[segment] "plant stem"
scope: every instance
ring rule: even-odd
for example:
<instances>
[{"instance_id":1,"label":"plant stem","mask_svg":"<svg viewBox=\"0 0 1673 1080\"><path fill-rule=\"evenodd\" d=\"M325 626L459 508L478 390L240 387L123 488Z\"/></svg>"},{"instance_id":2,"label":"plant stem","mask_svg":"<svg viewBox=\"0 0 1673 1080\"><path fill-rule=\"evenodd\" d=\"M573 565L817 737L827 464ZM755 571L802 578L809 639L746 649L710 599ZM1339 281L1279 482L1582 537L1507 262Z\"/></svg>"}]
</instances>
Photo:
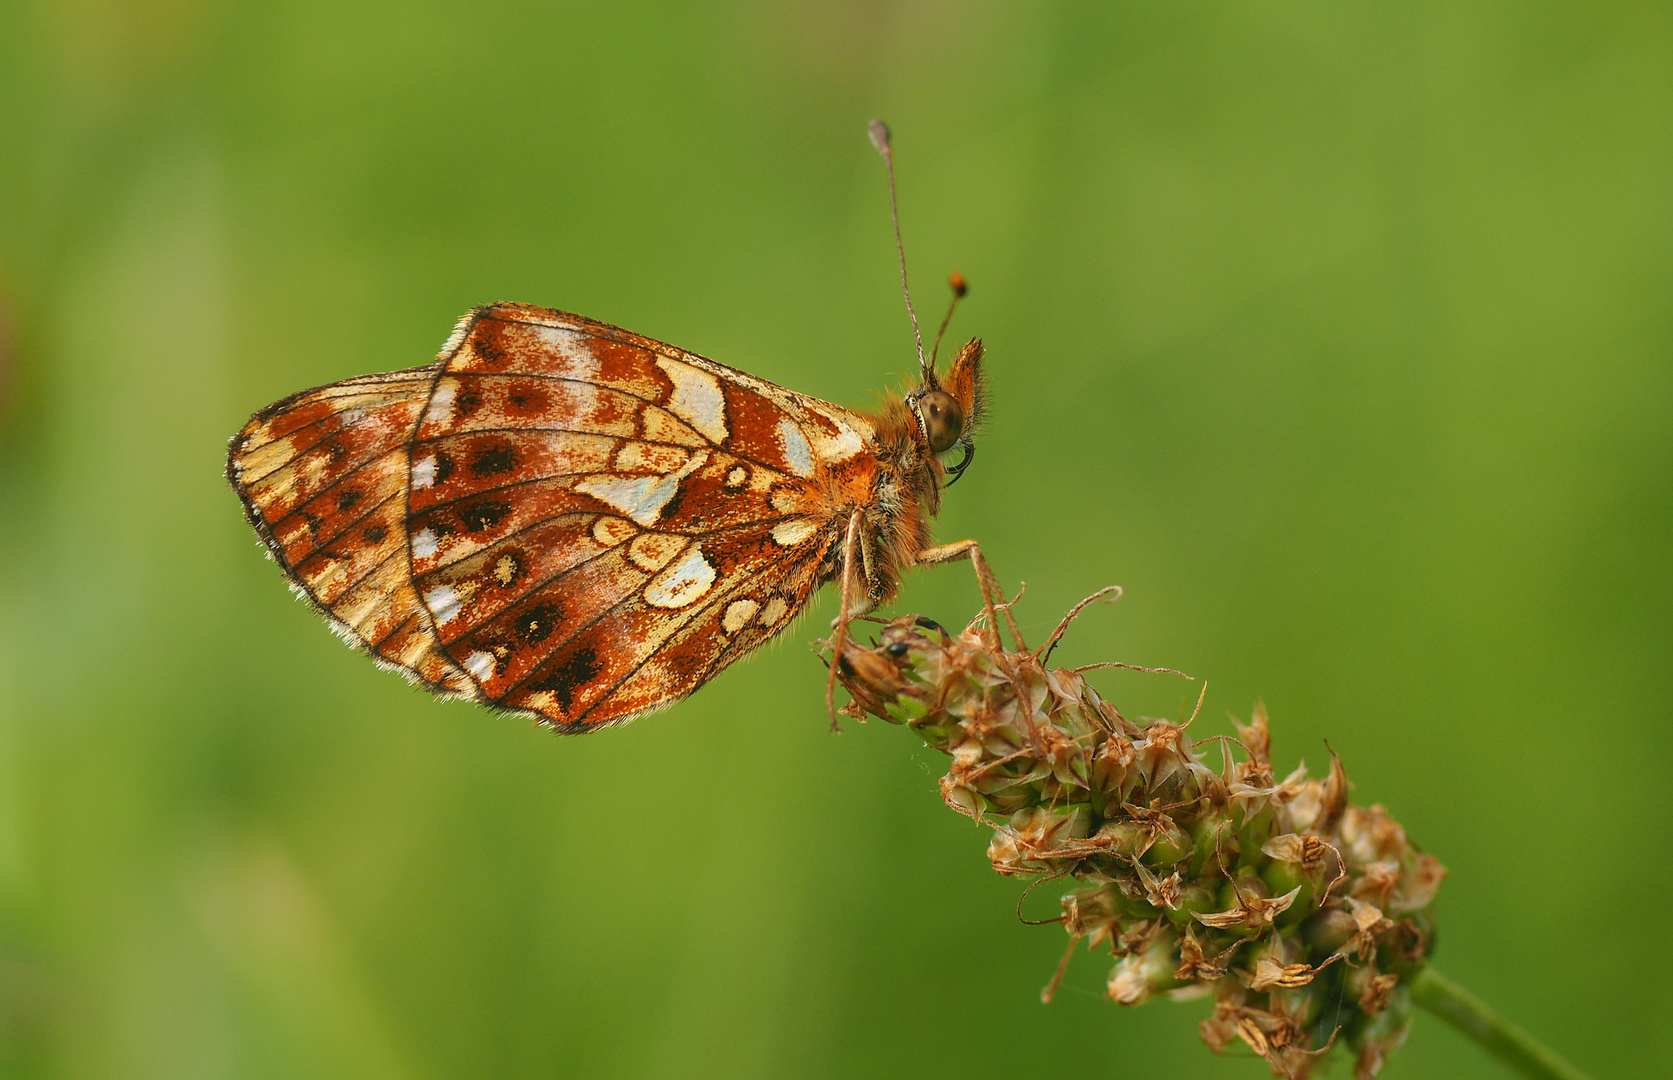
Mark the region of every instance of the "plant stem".
<instances>
[{"instance_id":1,"label":"plant stem","mask_svg":"<svg viewBox=\"0 0 1673 1080\"><path fill-rule=\"evenodd\" d=\"M1413 978L1411 990L1413 1000L1469 1037L1520 1075L1538 1080L1589 1080L1584 1074L1516 1025L1504 1019L1482 1001L1431 967L1426 967Z\"/></svg>"}]
</instances>

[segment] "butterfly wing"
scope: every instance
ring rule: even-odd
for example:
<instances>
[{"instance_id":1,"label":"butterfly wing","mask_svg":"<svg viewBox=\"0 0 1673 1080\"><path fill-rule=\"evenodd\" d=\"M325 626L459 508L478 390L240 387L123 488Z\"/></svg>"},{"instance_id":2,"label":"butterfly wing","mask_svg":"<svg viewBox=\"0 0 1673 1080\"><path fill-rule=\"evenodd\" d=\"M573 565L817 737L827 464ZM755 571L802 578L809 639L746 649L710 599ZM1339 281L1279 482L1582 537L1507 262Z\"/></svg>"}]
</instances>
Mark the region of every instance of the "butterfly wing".
<instances>
[{"instance_id":1,"label":"butterfly wing","mask_svg":"<svg viewBox=\"0 0 1673 1080\"><path fill-rule=\"evenodd\" d=\"M864 469L874 434L864 418L658 342L576 316L538 308L500 304L468 314L431 367L346 381L292 396L257 414L233 442L227 471L253 525L296 585L348 640L430 688L538 715L562 731L618 724L684 696L787 625L835 566L834 504L867 489Z\"/></svg>"},{"instance_id":2,"label":"butterfly wing","mask_svg":"<svg viewBox=\"0 0 1673 1080\"><path fill-rule=\"evenodd\" d=\"M846 509L871 491L876 434L866 418L645 337L566 313L520 305L493 305L465 316L432 366L345 381L292 396L258 413L232 443L227 472L250 520L295 585L349 641L431 689L533 714L563 732L619 724L679 699L783 629L834 572Z\"/></svg>"},{"instance_id":3,"label":"butterfly wing","mask_svg":"<svg viewBox=\"0 0 1673 1080\"><path fill-rule=\"evenodd\" d=\"M226 475L243 503L247 518L299 591L321 612L345 639L438 693L476 695L476 688L464 671L441 651L429 616L411 582L405 521L409 471L408 442L433 389L439 365L363 377L298 393L258 412L231 442Z\"/></svg>"}]
</instances>

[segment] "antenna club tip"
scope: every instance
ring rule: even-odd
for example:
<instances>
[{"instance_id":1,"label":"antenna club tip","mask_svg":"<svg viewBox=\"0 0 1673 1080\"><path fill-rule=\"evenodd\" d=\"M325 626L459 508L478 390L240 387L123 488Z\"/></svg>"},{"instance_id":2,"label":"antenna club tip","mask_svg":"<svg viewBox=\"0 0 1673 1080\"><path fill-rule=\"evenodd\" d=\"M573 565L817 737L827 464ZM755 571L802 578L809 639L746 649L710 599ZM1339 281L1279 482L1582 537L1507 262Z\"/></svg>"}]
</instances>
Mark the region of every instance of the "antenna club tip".
<instances>
[{"instance_id":1,"label":"antenna club tip","mask_svg":"<svg viewBox=\"0 0 1673 1080\"><path fill-rule=\"evenodd\" d=\"M868 125L868 134L872 143L878 152L885 155L889 152L891 139L888 125L882 119L872 119Z\"/></svg>"},{"instance_id":2,"label":"antenna club tip","mask_svg":"<svg viewBox=\"0 0 1673 1080\"><path fill-rule=\"evenodd\" d=\"M948 275L948 284L957 299L961 299L968 293L968 282L962 273L955 271Z\"/></svg>"}]
</instances>

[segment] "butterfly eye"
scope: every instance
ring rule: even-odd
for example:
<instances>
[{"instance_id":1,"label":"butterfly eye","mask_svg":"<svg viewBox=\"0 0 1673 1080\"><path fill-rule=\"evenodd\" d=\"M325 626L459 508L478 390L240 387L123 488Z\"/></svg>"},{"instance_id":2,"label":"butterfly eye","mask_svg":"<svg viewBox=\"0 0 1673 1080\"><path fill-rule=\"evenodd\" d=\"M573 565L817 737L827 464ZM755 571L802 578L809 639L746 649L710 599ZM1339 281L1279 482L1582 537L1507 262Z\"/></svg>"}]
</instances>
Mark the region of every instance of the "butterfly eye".
<instances>
[{"instance_id":1,"label":"butterfly eye","mask_svg":"<svg viewBox=\"0 0 1673 1080\"><path fill-rule=\"evenodd\" d=\"M933 390L923 394L916 404L923 421L931 452L939 454L948 450L957 443L962 432L963 414L958 402L952 395L940 390Z\"/></svg>"},{"instance_id":2,"label":"butterfly eye","mask_svg":"<svg viewBox=\"0 0 1673 1080\"><path fill-rule=\"evenodd\" d=\"M889 656L896 658L904 656L909 650L908 644L902 642L895 642L888 645L885 650Z\"/></svg>"}]
</instances>

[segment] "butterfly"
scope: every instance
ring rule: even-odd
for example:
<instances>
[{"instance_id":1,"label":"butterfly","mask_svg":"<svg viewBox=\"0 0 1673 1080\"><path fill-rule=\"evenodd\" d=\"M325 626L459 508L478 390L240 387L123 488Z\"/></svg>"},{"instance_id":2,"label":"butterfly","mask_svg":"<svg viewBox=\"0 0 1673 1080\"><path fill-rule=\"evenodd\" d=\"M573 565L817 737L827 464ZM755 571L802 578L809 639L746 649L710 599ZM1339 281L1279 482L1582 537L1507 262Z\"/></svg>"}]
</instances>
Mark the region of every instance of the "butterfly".
<instances>
[{"instance_id":1,"label":"butterfly","mask_svg":"<svg viewBox=\"0 0 1673 1080\"><path fill-rule=\"evenodd\" d=\"M938 511L942 492L970 463L985 402L980 340L966 343L943 374L921 353L918 385L869 412L850 411L649 338L571 313L502 302L468 312L429 366L355 378L294 394L258 412L231 441L226 473L253 527L293 584L348 642L430 690L532 716L561 733L584 732L620 724L679 700L786 628L827 581L842 582L834 656L839 657L849 618L892 599L905 568L969 556L986 584L986 566L974 542L931 547L928 519ZM873 136L894 177L886 128ZM954 275L954 307L965 288Z\"/></svg>"}]
</instances>

